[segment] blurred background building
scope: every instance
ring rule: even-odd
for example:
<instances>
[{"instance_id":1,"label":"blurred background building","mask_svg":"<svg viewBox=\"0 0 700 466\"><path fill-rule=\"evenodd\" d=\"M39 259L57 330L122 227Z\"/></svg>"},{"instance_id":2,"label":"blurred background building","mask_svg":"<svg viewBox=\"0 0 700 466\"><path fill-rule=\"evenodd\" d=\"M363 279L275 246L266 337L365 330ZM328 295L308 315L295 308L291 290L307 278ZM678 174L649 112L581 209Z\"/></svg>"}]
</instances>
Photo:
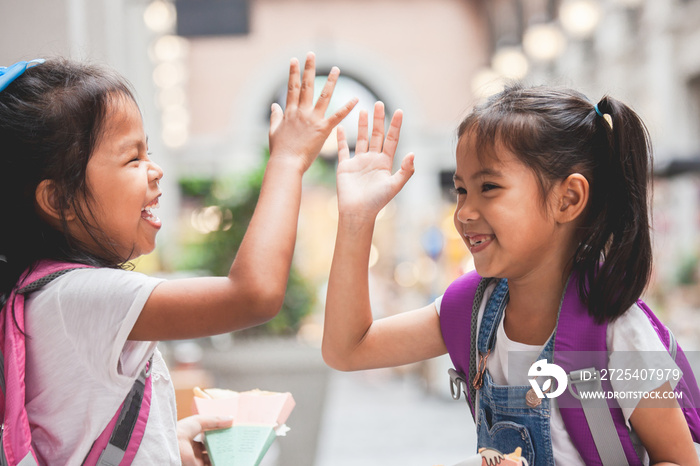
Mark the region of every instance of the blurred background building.
<instances>
[{"instance_id":1,"label":"blurred background building","mask_svg":"<svg viewBox=\"0 0 700 466\"><path fill-rule=\"evenodd\" d=\"M700 27L700 0L17 0L0 0L0 65L52 54L107 63L128 77L136 89L154 157L166 170L160 216L164 221L157 251L136 264L141 271L166 275L219 272L230 263L252 207L265 158L270 103L283 102L290 56L303 60L308 50L317 53L318 89L332 66L339 66L342 74L331 106L340 106L352 96L360 97L358 108L371 109L375 100L382 100L390 111L400 108L406 112L399 153L416 152L416 174L378 221L371 259L372 297L377 317L421 306L433 300L459 273L470 268L469 254L452 227L453 200L451 192L456 126L477 101L499 90L508 80L565 85L582 90L594 103L607 93L633 106L647 123L655 146L654 209L655 275L646 297L669 324L687 350L700 350L700 234ZM446 359L352 379L325 369L319 355L324 290L333 248L337 212L334 191L335 148L332 136L306 177L293 279L283 315L265 329L198 343L205 355L166 344L175 371L203 367L218 385L238 389L257 387L293 391L299 406L290 420L292 431L268 462L281 465L342 465L341 457L354 464L426 464L455 462L472 449L466 410L449 404L450 420L414 419L410 413L422 395L447 402ZM426 458L409 449L405 460L396 460L397 447L375 435L358 439L360 424L338 422L333 416L348 416L337 403L353 403L351 395L359 393L370 416L396 401L394 425L410 425L413 434L435 435L467 446L451 451L442 444ZM400 396L383 398L377 391L398 381ZM358 109L343 124L353 138ZM343 436L326 429L344 424ZM352 456L343 443L357 443ZM387 449L366 446L374 440Z\"/></svg>"}]
</instances>

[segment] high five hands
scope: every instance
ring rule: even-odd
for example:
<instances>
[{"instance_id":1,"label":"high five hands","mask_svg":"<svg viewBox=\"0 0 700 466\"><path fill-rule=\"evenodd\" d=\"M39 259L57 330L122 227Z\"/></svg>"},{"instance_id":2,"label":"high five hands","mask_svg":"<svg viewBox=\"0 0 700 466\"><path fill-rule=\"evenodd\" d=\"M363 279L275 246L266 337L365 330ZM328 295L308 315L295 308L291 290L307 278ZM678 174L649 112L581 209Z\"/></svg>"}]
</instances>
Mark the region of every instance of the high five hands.
<instances>
[{"instance_id":1,"label":"high five hands","mask_svg":"<svg viewBox=\"0 0 700 466\"><path fill-rule=\"evenodd\" d=\"M353 98L331 116L324 118L340 73L338 67L333 67L315 105L314 106L315 56L311 51L306 58L303 75L299 78L300 70L298 59L291 59L285 111L276 103L272 104L269 137L271 158L282 156L291 156L301 162L304 172L315 159L333 128L350 112L357 102L357 98Z\"/></svg>"},{"instance_id":2,"label":"high five hands","mask_svg":"<svg viewBox=\"0 0 700 466\"><path fill-rule=\"evenodd\" d=\"M373 220L382 208L399 192L414 173L414 154L410 153L405 156L398 171L392 175L393 162L399 139L403 115L402 111L398 110L393 114L389 128L385 138L384 120L385 114L383 102L376 102L374 109L373 126L371 140L368 136L368 115L366 111L360 111L357 141L355 149L355 156L351 158L345 132L342 127L338 126L338 158L337 181L338 203L340 216L348 220Z\"/></svg>"}]
</instances>

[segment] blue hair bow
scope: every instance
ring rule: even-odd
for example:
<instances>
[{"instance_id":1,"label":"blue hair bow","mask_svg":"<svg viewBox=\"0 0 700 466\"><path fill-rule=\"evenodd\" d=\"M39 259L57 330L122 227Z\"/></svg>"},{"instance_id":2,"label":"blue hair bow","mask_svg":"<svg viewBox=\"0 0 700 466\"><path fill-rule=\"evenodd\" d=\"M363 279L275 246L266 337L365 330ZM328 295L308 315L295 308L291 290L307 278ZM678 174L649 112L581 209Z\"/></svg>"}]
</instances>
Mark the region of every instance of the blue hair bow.
<instances>
[{"instance_id":1,"label":"blue hair bow","mask_svg":"<svg viewBox=\"0 0 700 466\"><path fill-rule=\"evenodd\" d=\"M8 85L25 72L27 68L41 64L46 61L43 59L36 59L29 61L20 61L8 67L0 67L0 92L4 90Z\"/></svg>"}]
</instances>

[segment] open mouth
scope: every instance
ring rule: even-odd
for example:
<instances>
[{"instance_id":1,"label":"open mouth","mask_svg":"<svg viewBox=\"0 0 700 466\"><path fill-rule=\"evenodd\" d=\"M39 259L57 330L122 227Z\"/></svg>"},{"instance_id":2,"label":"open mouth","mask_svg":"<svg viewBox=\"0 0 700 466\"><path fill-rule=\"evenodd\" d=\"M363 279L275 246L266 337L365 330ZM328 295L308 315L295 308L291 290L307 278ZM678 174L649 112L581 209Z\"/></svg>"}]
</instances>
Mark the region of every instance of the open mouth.
<instances>
[{"instance_id":1,"label":"open mouth","mask_svg":"<svg viewBox=\"0 0 700 466\"><path fill-rule=\"evenodd\" d=\"M492 241L496 237L493 235L486 235L480 234L478 235L465 235L469 243L470 249L480 249L481 246L484 246Z\"/></svg>"},{"instance_id":2,"label":"open mouth","mask_svg":"<svg viewBox=\"0 0 700 466\"><path fill-rule=\"evenodd\" d=\"M161 220L152 212L159 207L159 198L157 198L143 208L141 212L141 216L142 218L155 226L160 227L161 225Z\"/></svg>"}]
</instances>

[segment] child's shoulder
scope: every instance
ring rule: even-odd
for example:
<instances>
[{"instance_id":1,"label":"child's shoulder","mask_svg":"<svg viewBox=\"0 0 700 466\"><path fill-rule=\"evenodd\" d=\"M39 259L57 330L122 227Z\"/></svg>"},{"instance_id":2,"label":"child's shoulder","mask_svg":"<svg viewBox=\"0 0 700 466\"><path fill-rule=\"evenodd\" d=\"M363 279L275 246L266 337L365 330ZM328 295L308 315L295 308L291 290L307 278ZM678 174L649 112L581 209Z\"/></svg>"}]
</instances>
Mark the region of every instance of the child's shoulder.
<instances>
[{"instance_id":1,"label":"child's shoulder","mask_svg":"<svg viewBox=\"0 0 700 466\"><path fill-rule=\"evenodd\" d=\"M619 317L608 324L607 335L608 347L610 351L666 351L666 350L650 319L644 310L636 303Z\"/></svg>"},{"instance_id":2,"label":"child's shoulder","mask_svg":"<svg viewBox=\"0 0 700 466\"><path fill-rule=\"evenodd\" d=\"M122 281L137 281L160 280L137 271L119 268L86 266L79 264L75 264L75 268L71 268L62 276L56 279L56 281L63 280L69 281L78 280L94 280L98 281L102 280L111 281L109 280Z\"/></svg>"},{"instance_id":3,"label":"child's shoulder","mask_svg":"<svg viewBox=\"0 0 700 466\"><path fill-rule=\"evenodd\" d=\"M163 280L138 272L116 268L98 267L80 267L75 269L71 270L53 280L42 288L38 293L49 295L55 294L60 295L61 300L68 300L72 298L101 300L110 299L117 299L121 300L140 293L144 291L148 293Z\"/></svg>"}]
</instances>

